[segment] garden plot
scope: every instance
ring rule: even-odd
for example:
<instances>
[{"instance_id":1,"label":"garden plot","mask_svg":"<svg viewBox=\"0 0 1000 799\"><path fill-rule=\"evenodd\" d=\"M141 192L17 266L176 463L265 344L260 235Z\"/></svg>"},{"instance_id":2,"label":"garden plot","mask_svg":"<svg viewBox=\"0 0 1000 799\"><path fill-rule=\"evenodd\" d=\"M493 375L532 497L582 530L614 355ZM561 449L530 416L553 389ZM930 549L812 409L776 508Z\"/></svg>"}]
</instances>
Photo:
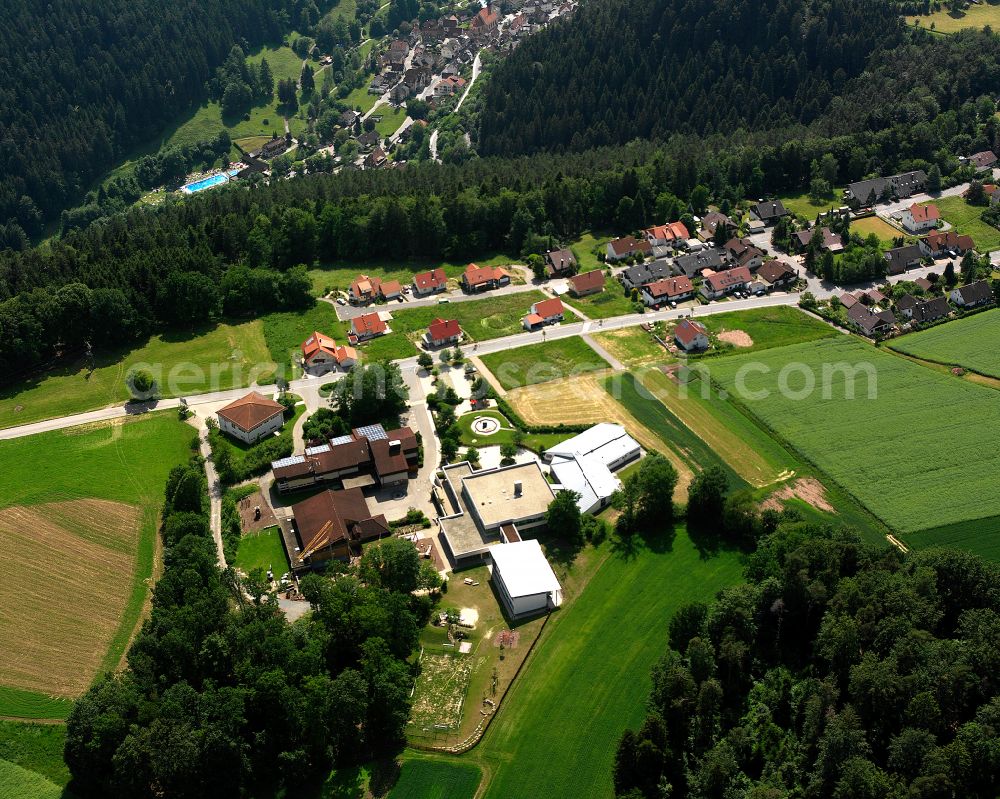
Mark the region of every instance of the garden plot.
<instances>
[{"instance_id":1,"label":"garden plot","mask_svg":"<svg viewBox=\"0 0 1000 799\"><path fill-rule=\"evenodd\" d=\"M410 722L422 731L447 730L457 730L462 721L462 708L466 697L473 666L472 658L458 654L425 651L420 659L421 671L415 684Z\"/></svg>"}]
</instances>

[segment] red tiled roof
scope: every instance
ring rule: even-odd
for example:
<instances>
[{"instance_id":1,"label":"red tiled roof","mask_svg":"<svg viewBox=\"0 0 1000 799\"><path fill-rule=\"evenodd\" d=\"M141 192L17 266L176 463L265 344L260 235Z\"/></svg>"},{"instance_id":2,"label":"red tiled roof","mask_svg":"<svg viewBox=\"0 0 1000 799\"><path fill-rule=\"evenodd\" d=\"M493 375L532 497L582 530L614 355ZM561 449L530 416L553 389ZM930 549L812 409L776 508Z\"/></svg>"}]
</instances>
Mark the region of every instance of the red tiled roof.
<instances>
[{"instance_id":1,"label":"red tiled roof","mask_svg":"<svg viewBox=\"0 0 1000 799\"><path fill-rule=\"evenodd\" d=\"M931 204L923 206L916 204L912 204L909 210L915 222L920 223L939 220L940 216L939 210L935 205Z\"/></svg>"},{"instance_id":2,"label":"red tiled roof","mask_svg":"<svg viewBox=\"0 0 1000 799\"><path fill-rule=\"evenodd\" d=\"M401 284L396 280L382 282L380 285L379 292L384 297L396 295L400 294L402 290Z\"/></svg>"},{"instance_id":3,"label":"red tiled roof","mask_svg":"<svg viewBox=\"0 0 1000 799\"><path fill-rule=\"evenodd\" d=\"M278 414L284 412L284 407L273 400L254 391L220 409L217 414L241 429L248 432L255 429Z\"/></svg>"},{"instance_id":4,"label":"red tiled roof","mask_svg":"<svg viewBox=\"0 0 1000 799\"><path fill-rule=\"evenodd\" d=\"M301 346L304 358L309 361L314 355L320 352L324 352L332 357L336 357L336 344L334 340L328 336L318 331L315 331Z\"/></svg>"},{"instance_id":5,"label":"red tiled roof","mask_svg":"<svg viewBox=\"0 0 1000 799\"><path fill-rule=\"evenodd\" d=\"M543 318L548 318L564 314L564 307L561 301L557 298L552 298L537 302L533 306L533 313L537 314Z\"/></svg>"},{"instance_id":6,"label":"red tiled roof","mask_svg":"<svg viewBox=\"0 0 1000 799\"><path fill-rule=\"evenodd\" d=\"M750 282L752 278L750 271L746 266L740 266L729 270L718 272L708 276L706 279L713 291L722 291L732 286Z\"/></svg>"},{"instance_id":7,"label":"red tiled roof","mask_svg":"<svg viewBox=\"0 0 1000 799\"><path fill-rule=\"evenodd\" d=\"M432 288L437 288L446 286L447 282L447 277L443 269L437 268L430 271L415 274L413 280L415 286L421 291L425 291Z\"/></svg>"},{"instance_id":8,"label":"red tiled roof","mask_svg":"<svg viewBox=\"0 0 1000 799\"><path fill-rule=\"evenodd\" d=\"M974 249L974 243L972 238L967 235L959 235L953 230L942 232L934 230L930 232L924 239L933 251L937 251L946 248L957 248L963 250L969 250Z\"/></svg>"},{"instance_id":9,"label":"red tiled roof","mask_svg":"<svg viewBox=\"0 0 1000 799\"><path fill-rule=\"evenodd\" d=\"M604 287L605 278L604 273L598 269L570 277L568 281L576 292L581 293Z\"/></svg>"},{"instance_id":10,"label":"red tiled roof","mask_svg":"<svg viewBox=\"0 0 1000 799\"><path fill-rule=\"evenodd\" d=\"M481 267L471 263L467 265L464 276L469 285L475 286L483 284L493 280L499 281L503 276L509 276L506 270L500 267Z\"/></svg>"},{"instance_id":11,"label":"red tiled roof","mask_svg":"<svg viewBox=\"0 0 1000 799\"><path fill-rule=\"evenodd\" d=\"M651 297L656 298L664 296L669 298L689 293L693 291L693 285L690 279L685 276L669 278L656 281L645 286L642 291L649 293Z\"/></svg>"},{"instance_id":12,"label":"red tiled roof","mask_svg":"<svg viewBox=\"0 0 1000 799\"><path fill-rule=\"evenodd\" d=\"M528 326L534 326L543 323L544 319L536 313L532 313L527 315L524 320Z\"/></svg>"},{"instance_id":13,"label":"red tiled roof","mask_svg":"<svg viewBox=\"0 0 1000 799\"><path fill-rule=\"evenodd\" d=\"M699 334L707 336L707 330L704 325L698 322L685 319L679 322L675 328L674 332L675 338L685 345L690 345Z\"/></svg>"},{"instance_id":14,"label":"red tiled roof","mask_svg":"<svg viewBox=\"0 0 1000 799\"><path fill-rule=\"evenodd\" d=\"M384 514L372 517L361 489L353 488L334 491L329 489L293 506L292 511L302 544L301 560L308 553L332 545L353 540L358 541L370 540L390 533Z\"/></svg>"},{"instance_id":15,"label":"red tiled roof","mask_svg":"<svg viewBox=\"0 0 1000 799\"><path fill-rule=\"evenodd\" d=\"M384 333L388 327L381 319L377 313L373 312L356 317L352 321L352 327L355 333L359 335L364 334L377 334Z\"/></svg>"},{"instance_id":16,"label":"red tiled roof","mask_svg":"<svg viewBox=\"0 0 1000 799\"><path fill-rule=\"evenodd\" d=\"M636 252L648 253L652 251L648 241L639 241L631 236L624 237L612 240L609 244L615 256L618 257Z\"/></svg>"},{"instance_id":17,"label":"red tiled roof","mask_svg":"<svg viewBox=\"0 0 1000 799\"><path fill-rule=\"evenodd\" d=\"M356 298L361 299L378 291L381 282L379 278L371 278L366 275L359 275L353 282L351 286L351 294Z\"/></svg>"},{"instance_id":18,"label":"red tiled roof","mask_svg":"<svg viewBox=\"0 0 1000 799\"><path fill-rule=\"evenodd\" d=\"M440 341L461 335L461 331L459 323L455 320L444 320L439 318L432 321L428 328L429 337L433 341Z\"/></svg>"}]
</instances>

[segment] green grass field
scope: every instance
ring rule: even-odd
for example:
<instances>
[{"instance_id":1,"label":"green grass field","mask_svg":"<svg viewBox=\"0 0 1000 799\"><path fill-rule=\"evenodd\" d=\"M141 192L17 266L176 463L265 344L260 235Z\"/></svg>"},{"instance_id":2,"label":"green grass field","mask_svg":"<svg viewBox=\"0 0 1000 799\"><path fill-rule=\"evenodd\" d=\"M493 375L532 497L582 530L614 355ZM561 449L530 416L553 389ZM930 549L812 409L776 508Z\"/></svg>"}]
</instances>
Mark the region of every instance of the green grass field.
<instances>
[{"instance_id":1,"label":"green grass field","mask_svg":"<svg viewBox=\"0 0 1000 799\"><path fill-rule=\"evenodd\" d=\"M304 311L271 313L261 319L263 335L270 357L277 366L277 374L291 378L299 376L302 372L297 360L301 358L301 344L316 330L335 337L341 329L334 308L329 303L317 302L313 308ZM346 340L342 335L337 344L347 344Z\"/></svg>"},{"instance_id":2,"label":"green grass field","mask_svg":"<svg viewBox=\"0 0 1000 799\"><path fill-rule=\"evenodd\" d=\"M219 324L207 330L190 333L166 333L153 336L142 347L96 355L94 371L90 372L82 359L55 368L0 390L0 427L8 427L85 411L125 402L130 397L124 379L133 365L148 367L157 378L161 396L169 397L244 386L257 376L265 376L273 371L260 320L234 324Z\"/></svg>"},{"instance_id":3,"label":"green grass field","mask_svg":"<svg viewBox=\"0 0 1000 799\"><path fill-rule=\"evenodd\" d=\"M471 763L419 757L409 757L403 760L398 780L388 795L388 799L473 799L483 777L479 768Z\"/></svg>"},{"instance_id":4,"label":"green grass field","mask_svg":"<svg viewBox=\"0 0 1000 799\"><path fill-rule=\"evenodd\" d=\"M604 264L598 258L594 249L599 247L602 252L606 244L614 236L606 232L587 231L577 240L569 245L577 256L579 271L584 272L599 268L603 268Z\"/></svg>"},{"instance_id":5,"label":"green grass field","mask_svg":"<svg viewBox=\"0 0 1000 799\"><path fill-rule=\"evenodd\" d=\"M839 208L842 204L843 189L835 189L833 198L816 203L805 192L797 195L784 195L779 198L785 207L791 214L804 217L810 221L814 220L818 213L824 212L832 208Z\"/></svg>"},{"instance_id":6,"label":"green grass field","mask_svg":"<svg viewBox=\"0 0 1000 799\"><path fill-rule=\"evenodd\" d=\"M1000 462L1000 455L992 442L998 410L994 391L882 352L855 339L842 337L720 359L711 364L712 377L810 462L815 463L877 516L908 538L918 531L995 515L993 476ZM844 366L859 368L850 400ZM815 391L805 391L808 373L815 382ZM988 536L980 543L985 549L995 546ZM788 390L778 390L783 379Z\"/></svg>"},{"instance_id":7,"label":"green grass field","mask_svg":"<svg viewBox=\"0 0 1000 799\"><path fill-rule=\"evenodd\" d=\"M8 761L0 759L0 799L58 799L66 797L63 788L35 772L20 767Z\"/></svg>"},{"instance_id":8,"label":"green grass field","mask_svg":"<svg viewBox=\"0 0 1000 799\"><path fill-rule=\"evenodd\" d=\"M850 230L864 236L874 233L879 239L882 246L886 248L892 248L894 239L904 234L877 216L872 216L851 221ZM913 237L906 236L906 240L913 240Z\"/></svg>"},{"instance_id":9,"label":"green grass field","mask_svg":"<svg viewBox=\"0 0 1000 799\"><path fill-rule=\"evenodd\" d=\"M567 295L563 299L566 304L577 309L589 318L596 319L607 318L635 313L634 303L624 294L622 286L615 279L605 277L605 290L599 293L577 298Z\"/></svg>"},{"instance_id":10,"label":"green grass field","mask_svg":"<svg viewBox=\"0 0 1000 799\"><path fill-rule=\"evenodd\" d=\"M275 526L255 533L246 533L240 540L236 558L235 566L247 574L258 568L266 570L271 567L277 579L289 570L289 562L281 538L279 528Z\"/></svg>"},{"instance_id":11,"label":"green grass field","mask_svg":"<svg viewBox=\"0 0 1000 799\"><path fill-rule=\"evenodd\" d=\"M636 326L613 331L593 334L593 338L613 356L629 368L648 364L665 362L673 360L673 356L651 337L649 333Z\"/></svg>"},{"instance_id":12,"label":"green grass field","mask_svg":"<svg viewBox=\"0 0 1000 799\"><path fill-rule=\"evenodd\" d=\"M67 718L72 708L72 701L65 699L11 687L0 685L0 715L4 715L24 719L40 719L44 720L63 719Z\"/></svg>"},{"instance_id":13,"label":"green grass field","mask_svg":"<svg viewBox=\"0 0 1000 799\"><path fill-rule=\"evenodd\" d=\"M994 309L893 339L890 344L891 349L922 359L951 366L960 366L987 376L1000 378L1000 352L995 343L1000 337L1000 309Z\"/></svg>"},{"instance_id":14,"label":"green grass field","mask_svg":"<svg viewBox=\"0 0 1000 799\"><path fill-rule=\"evenodd\" d=\"M715 314L703 317L701 321L714 334L737 330L747 333L753 341L753 347L735 348L737 352L743 353L810 341L840 335L837 331L829 325L812 317L793 307L787 306L774 307Z\"/></svg>"},{"instance_id":15,"label":"green grass field","mask_svg":"<svg viewBox=\"0 0 1000 799\"><path fill-rule=\"evenodd\" d=\"M138 550L127 554L136 557L120 620L109 638L103 635L94 638L105 652L98 670L116 668L138 622L149 591L147 580L152 575L157 524L164 483L170 468L188 460L195 435L193 428L178 421L174 413L159 413L136 418L52 432L0 442L0 472L5 476L0 486L0 509L86 499L110 500L139 507L140 528L136 537ZM24 710L34 717L50 711L57 717L65 716L65 703L54 704L18 692L0 692L0 716L15 716ZM39 639L60 634L60 601L70 601L58 585L48 588L51 593L49 610L41 615L36 626ZM81 519L75 524L65 520L59 522L90 547L105 541L103 530L90 526L92 521ZM79 673L80 663L44 663L53 680L59 672ZM17 641L6 640L10 631L0 624L0 646L16 653ZM13 588L23 576L9 572L5 577ZM78 607L91 599L78 593L71 602ZM46 586L38 583L33 590L45 596ZM9 595L4 602L17 602L16 595ZM113 552L109 550L108 565L114 562ZM54 626L50 632L45 629L50 620ZM85 635L85 630L76 630L75 635ZM46 465L38 468L43 457Z\"/></svg>"},{"instance_id":16,"label":"green grass field","mask_svg":"<svg viewBox=\"0 0 1000 799\"><path fill-rule=\"evenodd\" d=\"M986 2L979 5L973 5L963 11L952 11L942 10L926 16L910 16L906 18L907 24L912 25L916 23L921 27L930 29L933 22L935 31L942 33L953 33L966 28L982 28L989 26L996 30L1000 25L1000 7Z\"/></svg>"},{"instance_id":17,"label":"green grass field","mask_svg":"<svg viewBox=\"0 0 1000 799\"><path fill-rule=\"evenodd\" d=\"M741 580L740 558L729 551L705 559L681 527L668 552L655 553L638 544L634 552L610 554L577 598L553 617L524 672L519 676L481 744L463 759L489 763L490 782L484 795L487 799L510 799L514 797L576 797L580 799L610 799L613 795L611 772L616 745L624 729L641 724L650 688L650 667L665 653L667 621L680 605L697 600L711 600L718 590Z\"/></svg>"},{"instance_id":18,"label":"green grass field","mask_svg":"<svg viewBox=\"0 0 1000 799\"><path fill-rule=\"evenodd\" d=\"M488 446L499 446L514 442L514 429L507 418L496 410L472 411L457 418L457 423L461 432L460 440L463 446L481 448ZM522 441L523 446L534 451L539 452L563 441L572 436L572 433L546 433L544 434L525 434ZM488 436L483 436L475 433L472 429L472 424L476 418L486 417L495 419L501 424L501 428L498 432Z\"/></svg>"},{"instance_id":19,"label":"green grass field","mask_svg":"<svg viewBox=\"0 0 1000 799\"><path fill-rule=\"evenodd\" d=\"M7 761L37 774L57 785L65 785L69 780L69 771L63 760L63 749L65 741L65 726L58 724L33 724L5 721L0 721L0 762Z\"/></svg>"},{"instance_id":20,"label":"green grass field","mask_svg":"<svg viewBox=\"0 0 1000 799\"><path fill-rule=\"evenodd\" d=\"M579 337L571 337L517 348L482 356L481 360L505 389L509 390L523 386L536 384L609 368L609 364Z\"/></svg>"},{"instance_id":21,"label":"green grass field","mask_svg":"<svg viewBox=\"0 0 1000 799\"><path fill-rule=\"evenodd\" d=\"M958 233L970 235L975 243L977 252L987 252L1000 248L1000 230L982 221L981 217L983 208L970 205L960 196L938 198L932 202L940 209L942 218L953 226Z\"/></svg>"},{"instance_id":22,"label":"green grass field","mask_svg":"<svg viewBox=\"0 0 1000 799\"><path fill-rule=\"evenodd\" d=\"M368 87L369 81L366 80L363 85L353 90L343 98L343 102L353 109L365 113L374 107L380 96L368 92Z\"/></svg>"},{"instance_id":23,"label":"green grass field","mask_svg":"<svg viewBox=\"0 0 1000 799\"><path fill-rule=\"evenodd\" d=\"M386 105L382 105L374 112L373 116L381 115L382 119L375 124L375 129L382 138L390 137L400 126L406 118L406 108L396 108Z\"/></svg>"}]
</instances>

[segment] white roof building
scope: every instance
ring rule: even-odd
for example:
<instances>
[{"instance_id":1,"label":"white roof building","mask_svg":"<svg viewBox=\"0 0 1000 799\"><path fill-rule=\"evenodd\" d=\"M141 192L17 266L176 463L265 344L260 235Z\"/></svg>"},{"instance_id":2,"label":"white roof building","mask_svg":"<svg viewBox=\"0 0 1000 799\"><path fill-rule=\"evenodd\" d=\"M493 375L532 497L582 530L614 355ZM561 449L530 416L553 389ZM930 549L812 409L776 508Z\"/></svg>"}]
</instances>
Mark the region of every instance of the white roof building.
<instances>
[{"instance_id":1,"label":"white roof building","mask_svg":"<svg viewBox=\"0 0 1000 799\"><path fill-rule=\"evenodd\" d=\"M601 423L566 441L547 450L545 456L553 476L559 484L557 488L572 490L579 495L578 506L582 512L595 512L607 505L611 497L622 485L612 472L641 455L641 447L620 425Z\"/></svg>"},{"instance_id":2,"label":"white roof building","mask_svg":"<svg viewBox=\"0 0 1000 799\"><path fill-rule=\"evenodd\" d=\"M492 562L490 570L494 584L509 615L514 619L560 606L562 602L562 592L561 585L545 557L537 540L530 539L516 542L493 545L489 549Z\"/></svg>"}]
</instances>

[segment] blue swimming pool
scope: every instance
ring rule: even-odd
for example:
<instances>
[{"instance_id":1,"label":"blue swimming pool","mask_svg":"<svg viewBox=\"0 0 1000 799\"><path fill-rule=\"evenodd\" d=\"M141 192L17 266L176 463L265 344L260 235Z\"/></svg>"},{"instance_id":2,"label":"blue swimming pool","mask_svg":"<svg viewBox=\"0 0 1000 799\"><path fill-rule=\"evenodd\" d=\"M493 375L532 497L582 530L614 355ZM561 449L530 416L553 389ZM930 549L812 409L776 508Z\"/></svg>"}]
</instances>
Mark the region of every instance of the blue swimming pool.
<instances>
[{"instance_id":1,"label":"blue swimming pool","mask_svg":"<svg viewBox=\"0 0 1000 799\"><path fill-rule=\"evenodd\" d=\"M224 173L220 173L210 177L186 185L181 188L182 192L190 194L211 188L228 181L230 177Z\"/></svg>"}]
</instances>

